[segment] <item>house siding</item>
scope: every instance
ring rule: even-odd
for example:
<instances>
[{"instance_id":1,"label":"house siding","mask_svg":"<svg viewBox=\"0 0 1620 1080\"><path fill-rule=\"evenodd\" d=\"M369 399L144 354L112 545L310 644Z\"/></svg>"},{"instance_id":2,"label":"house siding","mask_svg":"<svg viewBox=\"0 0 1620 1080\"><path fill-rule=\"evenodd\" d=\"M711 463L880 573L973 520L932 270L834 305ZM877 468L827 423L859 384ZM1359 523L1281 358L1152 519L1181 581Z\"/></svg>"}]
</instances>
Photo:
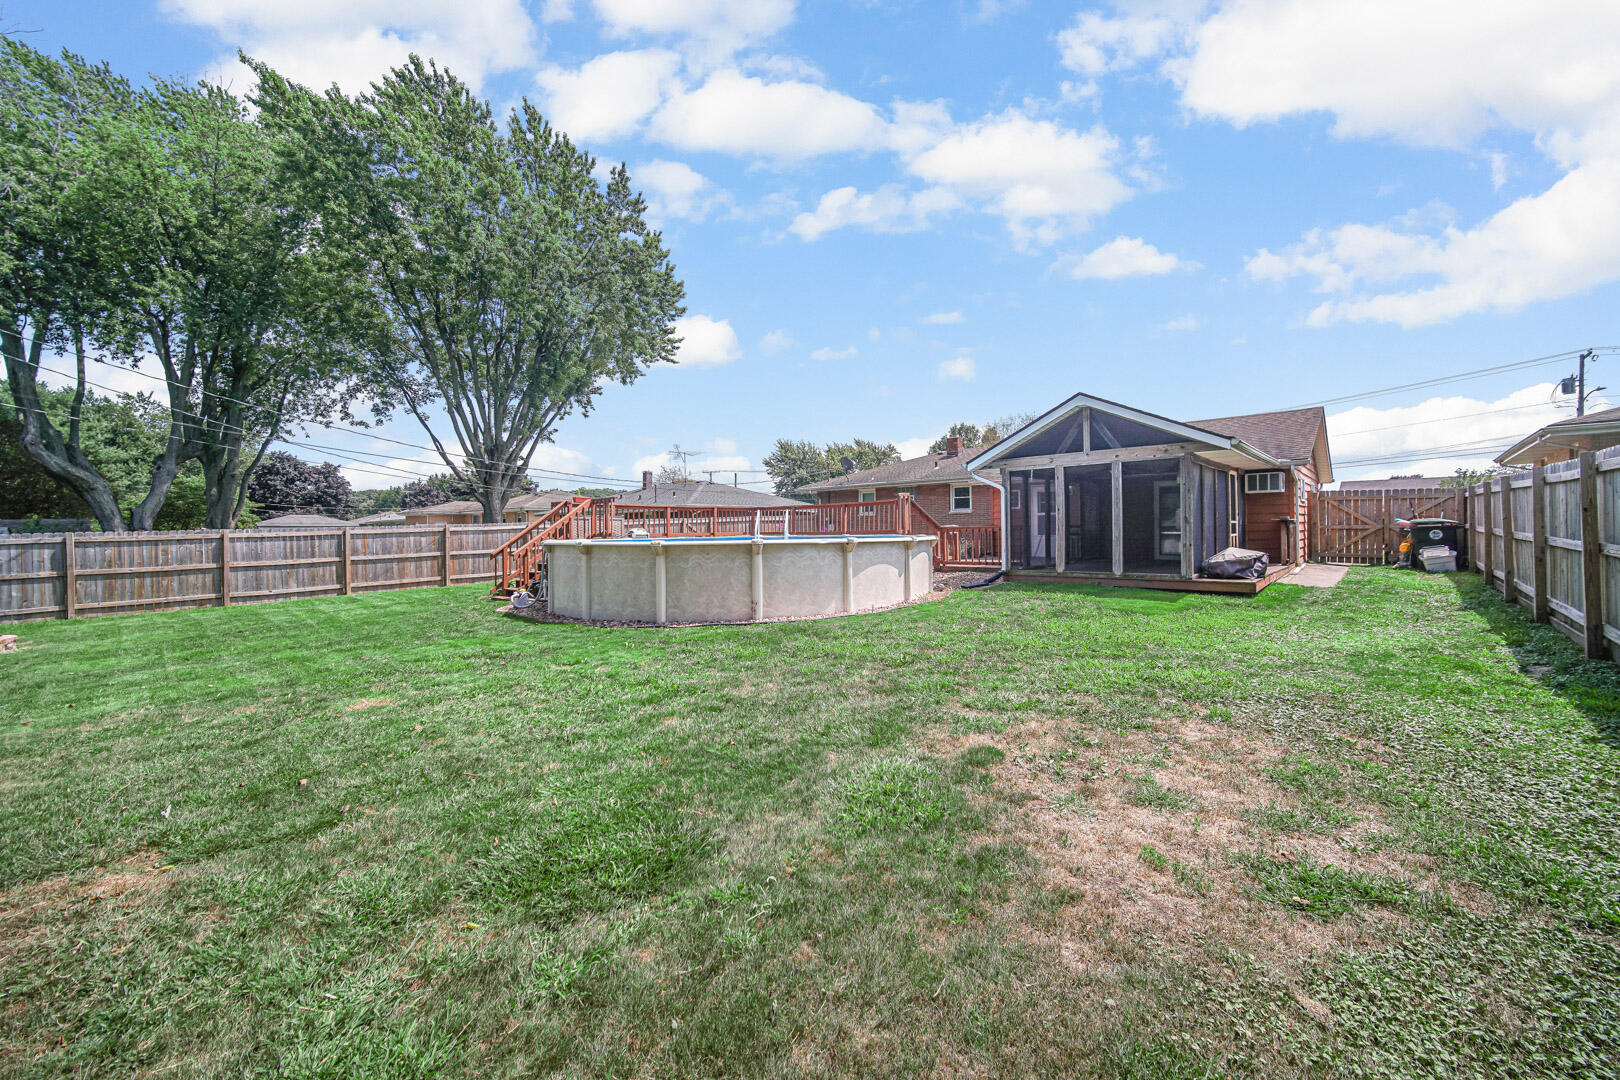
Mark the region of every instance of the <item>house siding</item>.
<instances>
[{"instance_id":1,"label":"house siding","mask_svg":"<svg viewBox=\"0 0 1620 1080\"><path fill-rule=\"evenodd\" d=\"M942 525L1001 527L1000 488L976 483L972 484L972 511L965 513L952 513L950 506L950 489L958 484L940 483L914 485L916 504ZM858 487L820 492L820 502L825 503L842 503L858 501ZM886 500L898 497L900 486L878 486L875 490L877 499Z\"/></svg>"},{"instance_id":2,"label":"house siding","mask_svg":"<svg viewBox=\"0 0 1620 1080\"><path fill-rule=\"evenodd\" d=\"M1275 564L1307 561L1309 557L1311 497L1317 487L1314 467L1307 463L1285 471L1285 486L1283 492L1245 494L1246 532L1246 547L1266 553ZM1277 519L1290 517L1296 520L1292 549L1288 559L1284 559L1282 526Z\"/></svg>"}]
</instances>

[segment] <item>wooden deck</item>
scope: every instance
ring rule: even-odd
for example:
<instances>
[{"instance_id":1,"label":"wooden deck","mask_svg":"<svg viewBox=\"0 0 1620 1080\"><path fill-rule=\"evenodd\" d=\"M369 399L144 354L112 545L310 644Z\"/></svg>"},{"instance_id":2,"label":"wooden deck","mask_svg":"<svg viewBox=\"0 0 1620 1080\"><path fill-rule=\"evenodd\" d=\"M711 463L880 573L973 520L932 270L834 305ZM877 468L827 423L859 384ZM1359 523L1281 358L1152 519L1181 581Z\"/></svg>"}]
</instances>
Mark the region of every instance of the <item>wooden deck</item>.
<instances>
[{"instance_id":1,"label":"wooden deck","mask_svg":"<svg viewBox=\"0 0 1620 1080\"><path fill-rule=\"evenodd\" d=\"M1185 578L1168 574L1128 574L1117 577L1111 574L1058 572L1042 570L1011 570L1004 579L1012 582L1079 584L1235 595L1253 595L1296 570L1291 563L1270 569L1264 578L1257 580L1207 578L1203 577Z\"/></svg>"}]
</instances>

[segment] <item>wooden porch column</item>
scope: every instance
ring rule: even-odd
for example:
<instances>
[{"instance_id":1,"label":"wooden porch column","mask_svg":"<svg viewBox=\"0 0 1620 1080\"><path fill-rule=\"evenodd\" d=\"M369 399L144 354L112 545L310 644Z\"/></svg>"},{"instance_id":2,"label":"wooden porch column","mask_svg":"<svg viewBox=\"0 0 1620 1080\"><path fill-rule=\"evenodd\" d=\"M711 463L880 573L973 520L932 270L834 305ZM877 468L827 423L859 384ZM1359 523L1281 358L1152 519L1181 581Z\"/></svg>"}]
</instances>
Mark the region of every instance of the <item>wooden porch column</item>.
<instances>
[{"instance_id":1,"label":"wooden porch column","mask_svg":"<svg viewBox=\"0 0 1620 1080\"><path fill-rule=\"evenodd\" d=\"M998 470L1000 481L998 496L1000 504L1001 535L1000 539L1001 553L1001 568L1004 572L1010 569L1010 486L1007 469Z\"/></svg>"},{"instance_id":2,"label":"wooden porch column","mask_svg":"<svg viewBox=\"0 0 1620 1080\"><path fill-rule=\"evenodd\" d=\"M1195 577L1195 542L1193 522L1193 482L1197 467L1193 454L1186 454L1181 458L1178 475L1180 498L1180 508L1179 517L1181 534L1180 543L1180 573L1183 578Z\"/></svg>"},{"instance_id":3,"label":"wooden porch column","mask_svg":"<svg viewBox=\"0 0 1620 1080\"><path fill-rule=\"evenodd\" d=\"M1065 467L1059 465L1053 469L1056 488L1054 498L1055 522L1054 520L1055 568L1061 574L1066 568L1067 526L1066 501Z\"/></svg>"},{"instance_id":4,"label":"wooden porch column","mask_svg":"<svg viewBox=\"0 0 1620 1080\"><path fill-rule=\"evenodd\" d=\"M1112 552L1112 569L1114 576L1122 576L1124 572L1123 525L1123 461L1115 460L1111 464Z\"/></svg>"}]
</instances>

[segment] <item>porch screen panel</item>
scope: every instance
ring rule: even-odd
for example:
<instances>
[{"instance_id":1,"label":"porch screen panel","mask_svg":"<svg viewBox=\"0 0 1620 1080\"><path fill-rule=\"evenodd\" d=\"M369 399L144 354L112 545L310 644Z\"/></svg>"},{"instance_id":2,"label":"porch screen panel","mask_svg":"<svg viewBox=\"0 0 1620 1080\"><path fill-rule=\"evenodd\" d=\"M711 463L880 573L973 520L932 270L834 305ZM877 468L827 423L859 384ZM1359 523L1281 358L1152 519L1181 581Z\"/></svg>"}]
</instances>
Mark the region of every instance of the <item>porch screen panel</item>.
<instances>
[{"instance_id":1,"label":"porch screen panel","mask_svg":"<svg viewBox=\"0 0 1620 1080\"><path fill-rule=\"evenodd\" d=\"M1010 566L1019 569L1027 569L1029 565L1028 555L1029 551L1027 522L1028 506L1029 472L1016 470L1008 475L1008 529L1007 548Z\"/></svg>"}]
</instances>

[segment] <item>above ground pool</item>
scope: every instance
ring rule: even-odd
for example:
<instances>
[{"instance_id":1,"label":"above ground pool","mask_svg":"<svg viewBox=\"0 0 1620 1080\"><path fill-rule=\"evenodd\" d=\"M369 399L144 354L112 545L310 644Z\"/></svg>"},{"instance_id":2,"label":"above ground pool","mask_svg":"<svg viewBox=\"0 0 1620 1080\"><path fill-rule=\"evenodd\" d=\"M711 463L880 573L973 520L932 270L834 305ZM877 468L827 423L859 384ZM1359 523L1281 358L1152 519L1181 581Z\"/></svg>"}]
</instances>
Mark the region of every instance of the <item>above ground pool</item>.
<instances>
[{"instance_id":1,"label":"above ground pool","mask_svg":"<svg viewBox=\"0 0 1620 1080\"><path fill-rule=\"evenodd\" d=\"M931 588L932 548L936 538L930 535L672 538L560 540L546 542L549 607L554 614L594 621L631 621L653 623L739 622L832 615L892 607L927 595Z\"/></svg>"}]
</instances>

